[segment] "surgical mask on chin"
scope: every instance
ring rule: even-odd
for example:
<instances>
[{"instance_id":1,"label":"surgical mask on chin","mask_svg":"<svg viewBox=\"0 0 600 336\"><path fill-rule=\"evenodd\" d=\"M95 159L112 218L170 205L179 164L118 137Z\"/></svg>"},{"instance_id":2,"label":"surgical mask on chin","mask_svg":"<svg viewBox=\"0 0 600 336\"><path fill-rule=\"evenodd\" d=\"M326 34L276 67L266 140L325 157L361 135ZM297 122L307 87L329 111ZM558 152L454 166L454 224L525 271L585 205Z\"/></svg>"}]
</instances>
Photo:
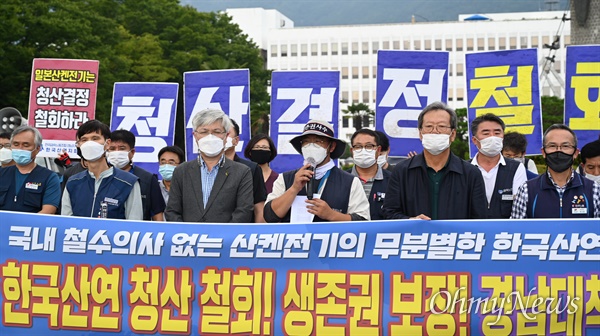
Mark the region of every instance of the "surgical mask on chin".
<instances>
[{"instance_id":1,"label":"surgical mask on chin","mask_svg":"<svg viewBox=\"0 0 600 336\"><path fill-rule=\"evenodd\" d=\"M130 162L129 155L129 151L113 151L107 153L107 158L109 163L119 169L122 169L127 166Z\"/></svg>"},{"instance_id":2,"label":"surgical mask on chin","mask_svg":"<svg viewBox=\"0 0 600 336\"><path fill-rule=\"evenodd\" d=\"M32 159L31 155L32 153L31 151L18 149L13 149L12 152L12 157L16 164L22 166L26 165L30 163L31 163Z\"/></svg>"},{"instance_id":3,"label":"surgical mask on chin","mask_svg":"<svg viewBox=\"0 0 600 336\"><path fill-rule=\"evenodd\" d=\"M480 144L479 152L484 155L488 157L494 157L500 154L502 150L503 146L503 138L498 137L494 136L489 137L481 140L477 139Z\"/></svg>"},{"instance_id":4,"label":"surgical mask on chin","mask_svg":"<svg viewBox=\"0 0 600 336\"><path fill-rule=\"evenodd\" d=\"M438 155L448 148L450 145L450 134L423 134L422 144L425 150L427 150L430 154L434 155Z\"/></svg>"},{"instance_id":5,"label":"surgical mask on chin","mask_svg":"<svg viewBox=\"0 0 600 336\"><path fill-rule=\"evenodd\" d=\"M585 177L597 183L600 183L600 175L598 175L586 174Z\"/></svg>"},{"instance_id":6,"label":"surgical mask on chin","mask_svg":"<svg viewBox=\"0 0 600 336\"><path fill-rule=\"evenodd\" d=\"M2 147L0 150L0 164L4 164L3 165L10 163L13 160L12 153L11 149Z\"/></svg>"},{"instance_id":7,"label":"surgical mask on chin","mask_svg":"<svg viewBox=\"0 0 600 336\"><path fill-rule=\"evenodd\" d=\"M318 165L324 161L327 156L327 149L320 146L315 143L311 143L306 146L302 147L302 154L306 162L308 158L313 158L316 166L317 165Z\"/></svg>"},{"instance_id":8,"label":"surgical mask on chin","mask_svg":"<svg viewBox=\"0 0 600 336\"><path fill-rule=\"evenodd\" d=\"M101 158L105 151L104 145L91 140L87 141L80 146L82 156L86 160L92 162L96 161Z\"/></svg>"},{"instance_id":9,"label":"surgical mask on chin","mask_svg":"<svg viewBox=\"0 0 600 336\"><path fill-rule=\"evenodd\" d=\"M209 157L214 157L220 154L224 148L224 144L222 139L212 134L210 134L198 140L198 150L204 154Z\"/></svg>"},{"instance_id":10,"label":"surgical mask on chin","mask_svg":"<svg viewBox=\"0 0 600 336\"><path fill-rule=\"evenodd\" d=\"M159 172L162 177L163 177L163 180L167 181L171 181L174 169L176 168L176 166L168 164L164 164L159 166Z\"/></svg>"},{"instance_id":11,"label":"surgical mask on chin","mask_svg":"<svg viewBox=\"0 0 600 336\"><path fill-rule=\"evenodd\" d=\"M381 155L377 158L377 162L379 166L384 166L387 162L387 154L379 154Z\"/></svg>"},{"instance_id":12,"label":"surgical mask on chin","mask_svg":"<svg viewBox=\"0 0 600 336\"><path fill-rule=\"evenodd\" d=\"M363 168L368 168L374 165L377 161L375 157L376 152L375 150L369 151L365 149L361 149L361 150L353 152L353 158L354 162L358 167Z\"/></svg>"}]
</instances>

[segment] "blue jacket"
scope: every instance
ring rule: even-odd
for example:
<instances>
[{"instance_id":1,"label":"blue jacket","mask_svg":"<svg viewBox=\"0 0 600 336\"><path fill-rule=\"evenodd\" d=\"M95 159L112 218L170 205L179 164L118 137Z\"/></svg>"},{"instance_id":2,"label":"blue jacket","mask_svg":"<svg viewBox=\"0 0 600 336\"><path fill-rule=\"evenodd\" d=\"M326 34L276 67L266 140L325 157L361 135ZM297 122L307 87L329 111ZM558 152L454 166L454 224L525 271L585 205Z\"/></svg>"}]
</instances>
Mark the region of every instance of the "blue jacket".
<instances>
[{"instance_id":1,"label":"blue jacket","mask_svg":"<svg viewBox=\"0 0 600 336\"><path fill-rule=\"evenodd\" d=\"M541 175L527 182L528 193L527 218L593 218L594 214L593 193L593 186L595 182L583 177L575 171L574 176L572 180L567 183L566 189L561 199L555 187L552 183L547 173Z\"/></svg>"},{"instance_id":2,"label":"blue jacket","mask_svg":"<svg viewBox=\"0 0 600 336\"><path fill-rule=\"evenodd\" d=\"M324 200L331 208L342 213L347 213L352 184L354 176L334 166L330 171L327 181L320 199ZM274 212L271 207L271 201L265 205L264 217L267 222L290 222L291 209L283 218L279 218ZM287 190L293 185L295 175L297 170L282 173L285 184ZM306 196L306 190L304 187L298 194L298 196ZM320 222L327 221L315 216L312 222ZM321 180L315 180L315 188L317 188Z\"/></svg>"},{"instance_id":3,"label":"blue jacket","mask_svg":"<svg viewBox=\"0 0 600 336\"><path fill-rule=\"evenodd\" d=\"M16 166L7 167L0 169L0 210L36 213L42 210L43 204L43 200L50 180L53 176L54 172L46 168L37 165L26 178L18 193L16 191L16 185L15 176L17 168Z\"/></svg>"},{"instance_id":4,"label":"blue jacket","mask_svg":"<svg viewBox=\"0 0 600 336\"><path fill-rule=\"evenodd\" d=\"M385 199L387 187L392 173L388 170L382 168L383 176L383 180L374 180L373 184L368 200L370 204L370 212L371 220L380 220L385 219L383 212L383 204Z\"/></svg>"},{"instance_id":5,"label":"blue jacket","mask_svg":"<svg viewBox=\"0 0 600 336\"><path fill-rule=\"evenodd\" d=\"M101 202L107 203L108 207L108 214L107 218L122 219L126 219L125 212L125 204L138 178L134 175L119 169L113 168L113 174L103 179L96 195L95 192L95 179L92 178L87 170L79 173L71 177L68 181L66 187L70 196L73 215L81 217L100 217Z\"/></svg>"}]
</instances>

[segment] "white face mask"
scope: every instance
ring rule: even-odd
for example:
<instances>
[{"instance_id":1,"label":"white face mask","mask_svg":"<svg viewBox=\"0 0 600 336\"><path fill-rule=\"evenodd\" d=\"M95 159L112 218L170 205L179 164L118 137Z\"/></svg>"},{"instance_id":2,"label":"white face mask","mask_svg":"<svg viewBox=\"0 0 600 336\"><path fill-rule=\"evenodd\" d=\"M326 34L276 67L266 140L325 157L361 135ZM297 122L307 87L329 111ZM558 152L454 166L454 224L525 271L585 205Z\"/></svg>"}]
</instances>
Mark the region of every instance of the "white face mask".
<instances>
[{"instance_id":1,"label":"white face mask","mask_svg":"<svg viewBox=\"0 0 600 336\"><path fill-rule=\"evenodd\" d=\"M0 150L0 163L4 165L9 163L13 160L12 156L12 152L11 149L2 147Z\"/></svg>"},{"instance_id":2,"label":"white face mask","mask_svg":"<svg viewBox=\"0 0 600 336\"><path fill-rule=\"evenodd\" d=\"M516 157L512 159L523 164L525 163L525 158L523 157Z\"/></svg>"},{"instance_id":3,"label":"white face mask","mask_svg":"<svg viewBox=\"0 0 600 336\"><path fill-rule=\"evenodd\" d=\"M223 151L224 147L224 143L222 139L212 134L210 134L198 140L198 147L199 151L209 157L214 157L218 155Z\"/></svg>"},{"instance_id":4,"label":"white face mask","mask_svg":"<svg viewBox=\"0 0 600 336\"><path fill-rule=\"evenodd\" d=\"M387 154L379 154L381 155L377 158L377 162L379 166L382 166L386 164L387 162Z\"/></svg>"},{"instance_id":5,"label":"white face mask","mask_svg":"<svg viewBox=\"0 0 600 336\"><path fill-rule=\"evenodd\" d=\"M233 147L233 143L232 140L233 140L232 138L228 136L226 139L225 148L225 150L227 150L232 147Z\"/></svg>"},{"instance_id":6,"label":"white face mask","mask_svg":"<svg viewBox=\"0 0 600 336\"><path fill-rule=\"evenodd\" d=\"M109 163L116 167L120 169L122 169L127 166L130 162L129 155L129 151L113 151L107 153L107 158Z\"/></svg>"},{"instance_id":7,"label":"white face mask","mask_svg":"<svg viewBox=\"0 0 600 336\"><path fill-rule=\"evenodd\" d=\"M435 155L439 154L445 150L450 146L450 134L423 134L422 144L425 150L427 150L430 154Z\"/></svg>"},{"instance_id":8,"label":"white face mask","mask_svg":"<svg viewBox=\"0 0 600 336\"><path fill-rule=\"evenodd\" d=\"M585 177L597 183L600 183L600 175L598 175L586 174Z\"/></svg>"},{"instance_id":9,"label":"white face mask","mask_svg":"<svg viewBox=\"0 0 600 336\"><path fill-rule=\"evenodd\" d=\"M375 150L367 151L366 149L362 149L357 151L353 151L353 156L354 162L358 167L363 168L368 168L374 165L377 161L375 157L376 152Z\"/></svg>"},{"instance_id":10,"label":"white face mask","mask_svg":"<svg viewBox=\"0 0 600 336\"><path fill-rule=\"evenodd\" d=\"M479 152L483 155L490 157L494 157L500 154L502 150L503 146L503 138L493 136L486 138L481 140L477 139L480 144Z\"/></svg>"},{"instance_id":11,"label":"white face mask","mask_svg":"<svg viewBox=\"0 0 600 336\"><path fill-rule=\"evenodd\" d=\"M81 152L85 160L92 162L96 161L101 158L105 151L104 146L104 145L91 140L86 142L80 146Z\"/></svg>"},{"instance_id":12,"label":"white face mask","mask_svg":"<svg viewBox=\"0 0 600 336\"><path fill-rule=\"evenodd\" d=\"M315 143L311 143L306 146L302 147L302 154L306 162L307 160L308 162L308 158L312 158L314 161L316 165L318 165L324 161L327 156L327 149L322 147Z\"/></svg>"}]
</instances>

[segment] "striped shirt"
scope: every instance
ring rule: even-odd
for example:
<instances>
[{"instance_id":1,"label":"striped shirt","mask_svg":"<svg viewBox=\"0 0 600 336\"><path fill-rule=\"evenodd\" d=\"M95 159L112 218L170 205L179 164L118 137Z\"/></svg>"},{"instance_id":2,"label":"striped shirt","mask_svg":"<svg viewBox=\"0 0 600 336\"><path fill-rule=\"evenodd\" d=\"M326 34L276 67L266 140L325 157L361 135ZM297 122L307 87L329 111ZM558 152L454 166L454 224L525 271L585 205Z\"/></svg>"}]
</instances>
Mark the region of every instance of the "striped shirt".
<instances>
[{"instance_id":1,"label":"striped shirt","mask_svg":"<svg viewBox=\"0 0 600 336\"><path fill-rule=\"evenodd\" d=\"M215 181L220 167L224 160L224 155L222 155L218 163L213 167L211 171L209 171L207 165L199 154L198 158L200 161L200 165L202 186L203 200L204 207L206 207L208 201Z\"/></svg>"}]
</instances>

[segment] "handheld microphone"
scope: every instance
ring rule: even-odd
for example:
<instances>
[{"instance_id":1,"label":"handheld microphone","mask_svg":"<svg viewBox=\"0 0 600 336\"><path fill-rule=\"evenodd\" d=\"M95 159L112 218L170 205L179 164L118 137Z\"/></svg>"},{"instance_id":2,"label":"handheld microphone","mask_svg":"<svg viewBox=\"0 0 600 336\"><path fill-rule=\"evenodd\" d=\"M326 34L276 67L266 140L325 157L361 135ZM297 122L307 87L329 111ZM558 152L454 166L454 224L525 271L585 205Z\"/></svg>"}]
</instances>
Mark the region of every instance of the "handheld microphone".
<instances>
[{"instance_id":1,"label":"handheld microphone","mask_svg":"<svg viewBox=\"0 0 600 336\"><path fill-rule=\"evenodd\" d=\"M314 183L315 179L314 178L314 173L313 175L307 183L306 185L306 189L307 199L311 200L313 199L314 189ZM311 165L307 169L314 172L316 164L315 160L311 157L310 157L306 159L306 163L310 164Z\"/></svg>"}]
</instances>

